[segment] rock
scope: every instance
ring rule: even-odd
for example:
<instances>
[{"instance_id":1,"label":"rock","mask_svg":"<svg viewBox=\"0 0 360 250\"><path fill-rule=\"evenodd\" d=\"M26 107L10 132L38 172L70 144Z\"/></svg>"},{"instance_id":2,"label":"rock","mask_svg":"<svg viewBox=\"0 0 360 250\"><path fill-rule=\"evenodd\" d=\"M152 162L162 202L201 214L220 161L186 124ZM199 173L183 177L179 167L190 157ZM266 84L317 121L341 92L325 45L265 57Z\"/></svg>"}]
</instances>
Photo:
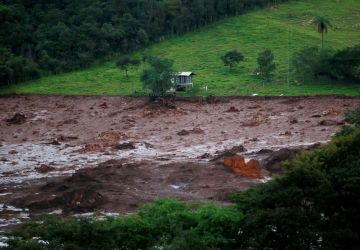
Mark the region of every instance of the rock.
<instances>
[{"instance_id":1,"label":"rock","mask_svg":"<svg viewBox=\"0 0 360 250\"><path fill-rule=\"evenodd\" d=\"M267 154L275 152L274 151L270 149L262 149L257 152L255 153L258 154Z\"/></svg>"},{"instance_id":2,"label":"rock","mask_svg":"<svg viewBox=\"0 0 360 250\"><path fill-rule=\"evenodd\" d=\"M106 102L103 103L98 106L102 108L104 109L108 108L108 106Z\"/></svg>"},{"instance_id":3,"label":"rock","mask_svg":"<svg viewBox=\"0 0 360 250\"><path fill-rule=\"evenodd\" d=\"M69 136L65 135L60 135L57 139L58 141L65 142L72 140L77 140L78 138L78 136L74 135Z\"/></svg>"},{"instance_id":4,"label":"rock","mask_svg":"<svg viewBox=\"0 0 360 250\"><path fill-rule=\"evenodd\" d=\"M224 160L224 165L231 168L234 172L236 175L249 178L254 178L258 179L263 177L262 176L261 167L259 162L253 159L251 160L246 164L243 156L232 156L234 157L226 158Z\"/></svg>"},{"instance_id":5,"label":"rock","mask_svg":"<svg viewBox=\"0 0 360 250\"><path fill-rule=\"evenodd\" d=\"M119 150L131 150L136 149L134 142L123 142L125 143L121 143L114 146L113 148Z\"/></svg>"},{"instance_id":6,"label":"rock","mask_svg":"<svg viewBox=\"0 0 360 250\"><path fill-rule=\"evenodd\" d=\"M294 118L290 120L290 124L294 124L298 123L298 120L295 118Z\"/></svg>"},{"instance_id":7,"label":"rock","mask_svg":"<svg viewBox=\"0 0 360 250\"><path fill-rule=\"evenodd\" d=\"M190 132L184 129L182 130L181 131L177 133L177 135L182 136L186 136L190 134Z\"/></svg>"},{"instance_id":8,"label":"rock","mask_svg":"<svg viewBox=\"0 0 360 250\"><path fill-rule=\"evenodd\" d=\"M232 157L237 155L237 153L241 153L246 151L245 147L241 145L237 145L239 146L235 146L230 149L227 149L223 151L216 151L216 156L210 161L222 161L226 158L228 157Z\"/></svg>"},{"instance_id":9,"label":"rock","mask_svg":"<svg viewBox=\"0 0 360 250\"><path fill-rule=\"evenodd\" d=\"M0 157L0 161L3 162L7 162L8 160L4 157Z\"/></svg>"},{"instance_id":10,"label":"rock","mask_svg":"<svg viewBox=\"0 0 360 250\"><path fill-rule=\"evenodd\" d=\"M50 142L49 143L50 145L54 145L57 146L62 144L56 139L54 139Z\"/></svg>"},{"instance_id":11,"label":"rock","mask_svg":"<svg viewBox=\"0 0 360 250\"><path fill-rule=\"evenodd\" d=\"M64 121L59 125L65 125L78 124L79 122L77 120L73 119L69 119Z\"/></svg>"},{"instance_id":12,"label":"rock","mask_svg":"<svg viewBox=\"0 0 360 250\"><path fill-rule=\"evenodd\" d=\"M56 169L55 168L45 164L41 164L40 166L35 168L35 170L39 173L44 174L52 171Z\"/></svg>"},{"instance_id":13,"label":"rock","mask_svg":"<svg viewBox=\"0 0 360 250\"><path fill-rule=\"evenodd\" d=\"M47 209L62 208L65 214L67 214L71 212L76 213L80 213L91 212L95 210L95 208L99 206L104 203L104 197L93 189L90 186L89 188L77 189L63 193L61 196L50 199L46 199L39 201L34 202L29 204L28 207L31 210L40 210Z\"/></svg>"},{"instance_id":14,"label":"rock","mask_svg":"<svg viewBox=\"0 0 360 250\"><path fill-rule=\"evenodd\" d=\"M261 162L263 167L267 170L272 173L280 173L284 171L281 164L284 161L293 159L300 151L299 149L290 149L284 148L270 154L270 155Z\"/></svg>"},{"instance_id":15,"label":"rock","mask_svg":"<svg viewBox=\"0 0 360 250\"><path fill-rule=\"evenodd\" d=\"M314 114L316 115L313 115L310 117L315 118L320 118L322 116L318 114Z\"/></svg>"},{"instance_id":16,"label":"rock","mask_svg":"<svg viewBox=\"0 0 360 250\"><path fill-rule=\"evenodd\" d=\"M204 134L205 133L204 130L198 127L194 128L191 130L192 133L197 134Z\"/></svg>"},{"instance_id":17,"label":"rock","mask_svg":"<svg viewBox=\"0 0 360 250\"><path fill-rule=\"evenodd\" d=\"M338 122L334 120L324 120L320 121L319 125L322 126L334 126L338 125Z\"/></svg>"},{"instance_id":18,"label":"rock","mask_svg":"<svg viewBox=\"0 0 360 250\"><path fill-rule=\"evenodd\" d=\"M171 136L165 136L164 140L172 140L174 138Z\"/></svg>"},{"instance_id":19,"label":"rock","mask_svg":"<svg viewBox=\"0 0 360 250\"><path fill-rule=\"evenodd\" d=\"M14 150L11 150L10 149L9 154L18 154L18 151Z\"/></svg>"},{"instance_id":20,"label":"rock","mask_svg":"<svg viewBox=\"0 0 360 250\"><path fill-rule=\"evenodd\" d=\"M208 153L205 153L199 157L202 159L210 158L212 156Z\"/></svg>"},{"instance_id":21,"label":"rock","mask_svg":"<svg viewBox=\"0 0 360 250\"><path fill-rule=\"evenodd\" d=\"M236 108L233 106L232 106L225 112L239 112L240 110Z\"/></svg>"},{"instance_id":22,"label":"rock","mask_svg":"<svg viewBox=\"0 0 360 250\"><path fill-rule=\"evenodd\" d=\"M27 119L25 115L20 113L16 113L12 118L6 120L7 124L10 125L20 125L25 123Z\"/></svg>"}]
</instances>

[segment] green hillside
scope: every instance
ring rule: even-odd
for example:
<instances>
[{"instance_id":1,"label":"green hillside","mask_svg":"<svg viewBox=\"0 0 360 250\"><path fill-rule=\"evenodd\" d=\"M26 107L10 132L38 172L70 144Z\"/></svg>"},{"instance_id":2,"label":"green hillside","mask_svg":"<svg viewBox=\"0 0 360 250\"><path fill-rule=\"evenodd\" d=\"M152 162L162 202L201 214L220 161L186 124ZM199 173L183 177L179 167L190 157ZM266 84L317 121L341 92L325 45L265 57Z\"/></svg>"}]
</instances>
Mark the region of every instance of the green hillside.
<instances>
[{"instance_id":1,"label":"green hillside","mask_svg":"<svg viewBox=\"0 0 360 250\"><path fill-rule=\"evenodd\" d=\"M170 38L149 47L146 52L153 55L174 59L176 71L194 71L197 75L194 80L197 89L207 85L208 93L201 91L187 94L208 95L250 95L254 94L265 95L299 95L332 94L360 95L360 85L345 83L336 83L325 80L318 82L308 82L294 83L294 76L290 74L290 85L287 80L288 70L288 63L291 59L291 54L303 48L321 44L321 39L314 26L310 24L311 19L317 15L329 16L334 26L326 36L325 47L342 48L360 43L360 0L303 0L260 10L236 17L226 19L180 37ZM141 94L147 93L142 88L139 78L143 66L136 70L130 70L128 79L115 65L116 59L85 70L47 77L0 89L0 93L28 93L51 94L80 95L130 95L136 91ZM256 59L258 52L266 48L272 49L275 55L277 66L276 78L273 83L263 86L261 82L253 73L256 68ZM245 55L245 61L233 71L225 68L219 58L226 50L237 49ZM144 51L140 51L135 54L141 56Z\"/></svg>"}]
</instances>

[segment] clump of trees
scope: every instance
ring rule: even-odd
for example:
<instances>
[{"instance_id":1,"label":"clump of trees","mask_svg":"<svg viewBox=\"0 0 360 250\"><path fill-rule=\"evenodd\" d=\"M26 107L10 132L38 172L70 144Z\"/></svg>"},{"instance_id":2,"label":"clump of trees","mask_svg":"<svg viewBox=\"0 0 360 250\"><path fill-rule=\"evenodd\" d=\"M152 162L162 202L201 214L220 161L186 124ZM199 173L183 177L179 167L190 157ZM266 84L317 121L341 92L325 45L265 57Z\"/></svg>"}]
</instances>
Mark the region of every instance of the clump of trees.
<instances>
[{"instance_id":1,"label":"clump of trees","mask_svg":"<svg viewBox=\"0 0 360 250\"><path fill-rule=\"evenodd\" d=\"M326 49L320 49L317 47L307 48L295 54L292 64L296 75L301 78L317 78L320 76L328 77L334 80L348 81L358 83L360 82L360 46L359 46L345 48L337 51Z\"/></svg>"},{"instance_id":2,"label":"clump of trees","mask_svg":"<svg viewBox=\"0 0 360 250\"><path fill-rule=\"evenodd\" d=\"M6 0L0 2L0 48L7 56L1 55L0 66L1 70L0 85L17 82L45 75L79 69L90 66L94 60L111 57L120 52L125 54L159 40L165 35L179 35L227 16L236 15L269 4L273 4L273 0L254 1L250 0L205 0L189 1L167 0L152 1L134 0L103 0L83 1L79 0L67 1L44 1Z\"/></svg>"},{"instance_id":3,"label":"clump of trees","mask_svg":"<svg viewBox=\"0 0 360 250\"><path fill-rule=\"evenodd\" d=\"M231 69L230 70L232 69L241 62L244 61L245 58L244 55L237 50L235 49L234 49L225 53L221 58L221 59L225 66L227 66Z\"/></svg>"}]
</instances>

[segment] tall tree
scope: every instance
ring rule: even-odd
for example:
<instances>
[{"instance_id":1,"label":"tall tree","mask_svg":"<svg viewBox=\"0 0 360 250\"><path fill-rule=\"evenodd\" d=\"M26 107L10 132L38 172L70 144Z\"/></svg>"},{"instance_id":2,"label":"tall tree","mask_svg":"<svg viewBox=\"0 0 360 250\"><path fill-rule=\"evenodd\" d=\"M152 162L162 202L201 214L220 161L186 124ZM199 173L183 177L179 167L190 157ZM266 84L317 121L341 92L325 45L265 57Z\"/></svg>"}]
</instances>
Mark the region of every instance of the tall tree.
<instances>
[{"instance_id":1,"label":"tall tree","mask_svg":"<svg viewBox=\"0 0 360 250\"><path fill-rule=\"evenodd\" d=\"M259 53L257 60L259 68L258 69L260 78L267 82L271 81L273 74L276 68L276 66L274 62L274 56L271 50L269 49L267 49Z\"/></svg>"},{"instance_id":2,"label":"tall tree","mask_svg":"<svg viewBox=\"0 0 360 250\"><path fill-rule=\"evenodd\" d=\"M323 16L316 16L312 21L311 23L317 27L317 31L321 34L322 42L322 48L324 48L324 37L327 33L329 28L333 27L330 21L327 17Z\"/></svg>"}]
</instances>

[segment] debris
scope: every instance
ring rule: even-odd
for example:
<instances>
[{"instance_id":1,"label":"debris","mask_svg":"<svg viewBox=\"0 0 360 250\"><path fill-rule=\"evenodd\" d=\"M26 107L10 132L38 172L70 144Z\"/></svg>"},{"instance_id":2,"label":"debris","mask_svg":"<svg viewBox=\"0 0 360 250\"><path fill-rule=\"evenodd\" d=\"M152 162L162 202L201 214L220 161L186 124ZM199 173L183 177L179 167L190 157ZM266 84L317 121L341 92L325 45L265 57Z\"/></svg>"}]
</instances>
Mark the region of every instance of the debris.
<instances>
[{"instance_id":1,"label":"debris","mask_svg":"<svg viewBox=\"0 0 360 250\"><path fill-rule=\"evenodd\" d=\"M125 143L121 143L114 146L113 148L119 150L129 150L136 149L135 144L132 142L123 142Z\"/></svg>"},{"instance_id":2,"label":"debris","mask_svg":"<svg viewBox=\"0 0 360 250\"><path fill-rule=\"evenodd\" d=\"M12 154L18 154L18 151L14 150L11 150L7 153Z\"/></svg>"},{"instance_id":3,"label":"debris","mask_svg":"<svg viewBox=\"0 0 360 250\"><path fill-rule=\"evenodd\" d=\"M108 106L106 102L103 103L98 106L102 108L104 109L107 109L108 107Z\"/></svg>"},{"instance_id":4,"label":"debris","mask_svg":"<svg viewBox=\"0 0 360 250\"><path fill-rule=\"evenodd\" d=\"M298 123L298 120L295 118L291 119L290 120L290 124L294 124Z\"/></svg>"},{"instance_id":5,"label":"debris","mask_svg":"<svg viewBox=\"0 0 360 250\"><path fill-rule=\"evenodd\" d=\"M204 130L198 127L194 128L191 130L191 133L198 134L204 134L205 133Z\"/></svg>"},{"instance_id":6,"label":"debris","mask_svg":"<svg viewBox=\"0 0 360 250\"><path fill-rule=\"evenodd\" d=\"M290 149L284 148L277 151L270 153L270 155L262 161L262 166L267 170L272 173L280 173L284 171L282 167L281 163L286 160L290 160L294 158L300 151L299 149Z\"/></svg>"},{"instance_id":7,"label":"debris","mask_svg":"<svg viewBox=\"0 0 360 250\"><path fill-rule=\"evenodd\" d=\"M62 144L56 139L53 139L52 141L48 143L48 144L57 146Z\"/></svg>"},{"instance_id":8,"label":"debris","mask_svg":"<svg viewBox=\"0 0 360 250\"><path fill-rule=\"evenodd\" d=\"M55 168L45 164L41 164L40 166L35 168L35 170L39 173L44 174L52 171L56 169Z\"/></svg>"},{"instance_id":9,"label":"debris","mask_svg":"<svg viewBox=\"0 0 360 250\"><path fill-rule=\"evenodd\" d=\"M322 112L322 116L337 116L341 114L341 112L332 108L333 109L327 110Z\"/></svg>"},{"instance_id":10,"label":"debris","mask_svg":"<svg viewBox=\"0 0 360 250\"><path fill-rule=\"evenodd\" d=\"M320 121L319 125L322 126L334 126L338 125L338 122L334 120L324 120Z\"/></svg>"},{"instance_id":11,"label":"debris","mask_svg":"<svg viewBox=\"0 0 360 250\"><path fill-rule=\"evenodd\" d=\"M263 178L261 171L261 167L258 161L252 159L246 164L243 156L237 156L239 155L228 158L225 158L223 162L225 166L229 167L233 170L236 175L249 178L254 178L259 179Z\"/></svg>"},{"instance_id":12,"label":"debris","mask_svg":"<svg viewBox=\"0 0 360 250\"><path fill-rule=\"evenodd\" d=\"M20 125L25 123L27 119L25 115L20 113L16 113L12 118L6 120L7 124L10 125Z\"/></svg>"},{"instance_id":13,"label":"debris","mask_svg":"<svg viewBox=\"0 0 360 250\"><path fill-rule=\"evenodd\" d=\"M72 136L74 135L70 136L60 135L57 139L58 141L65 142L72 140L77 140L78 138L78 136Z\"/></svg>"},{"instance_id":14,"label":"debris","mask_svg":"<svg viewBox=\"0 0 360 250\"><path fill-rule=\"evenodd\" d=\"M216 156L212 159L210 160L213 161L222 161L227 157L229 157L236 156L238 152L239 153L245 152L247 150L241 145L237 146L235 146L230 149L227 149L223 151L218 151L216 152Z\"/></svg>"},{"instance_id":15,"label":"debris","mask_svg":"<svg viewBox=\"0 0 360 250\"><path fill-rule=\"evenodd\" d=\"M190 134L191 133L187 130L184 129L182 130L181 131L177 133L177 135L182 136L186 136Z\"/></svg>"},{"instance_id":16,"label":"debris","mask_svg":"<svg viewBox=\"0 0 360 250\"><path fill-rule=\"evenodd\" d=\"M240 110L236 108L233 106L232 106L225 112L240 112Z\"/></svg>"}]
</instances>

